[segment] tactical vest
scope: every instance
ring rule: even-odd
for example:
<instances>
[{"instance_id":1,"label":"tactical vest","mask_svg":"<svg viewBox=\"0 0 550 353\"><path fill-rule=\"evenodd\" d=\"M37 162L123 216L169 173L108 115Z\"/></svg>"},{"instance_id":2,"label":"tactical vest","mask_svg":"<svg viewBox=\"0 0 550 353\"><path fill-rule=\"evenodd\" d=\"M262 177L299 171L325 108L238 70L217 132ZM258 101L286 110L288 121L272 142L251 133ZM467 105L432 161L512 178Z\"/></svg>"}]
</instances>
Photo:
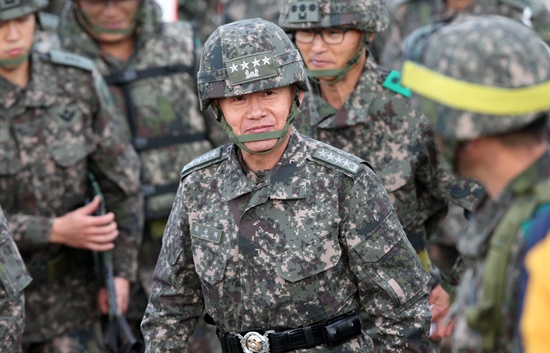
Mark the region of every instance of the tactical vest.
<instances>
[{"instance_id":1,"label":"tactical vest","mask_svg":"<svg viewBox=\"0 0 550 353\"><path fill-rule=\"evenodd\" d=\"M527 194L519 195L496 228L491 238L481 285L482 289L482 297L477 305L467 310L466 317L469 326L482 333L482 347L485 352L491 352L495 350L500 324L503 320L501 307L502 308L506 277L506 269L509 264L511 251L516 240L516 236L522 223L530 219L539 206L550 202L550 180L536 185Z\"/></svg>"},{"instance_id":2,"label":"tactical vest","mask_svg":"<svg viewBox=\"0 0 550 353\"><path fill-rule=\"evenodd\" d=\"M145 137L137 135L138 125L135 105L131 93L130 84L136 81L154 77L158 77L181 73L186 73L193 77L196 75L194 65L189 66L184 64L176 64L136 70L127 68L104 76L104 79L109 86L115 86L120 88L124 97L126 117L129 125L132 143L136 151L140 153L147 150L160 148L179 144L190 143L208 140L208 135L205 133L188 134L181 132L176 135L170 134L161 135L153 137ZM166 218L169 214L169 210L156 212L149 209L147 205L147 198L169 193L175 193L179 185L178 182L160 185L154 184L141 183L145 199L145 220L148 221L161 218Z\"/></svg>"}]
</instances>

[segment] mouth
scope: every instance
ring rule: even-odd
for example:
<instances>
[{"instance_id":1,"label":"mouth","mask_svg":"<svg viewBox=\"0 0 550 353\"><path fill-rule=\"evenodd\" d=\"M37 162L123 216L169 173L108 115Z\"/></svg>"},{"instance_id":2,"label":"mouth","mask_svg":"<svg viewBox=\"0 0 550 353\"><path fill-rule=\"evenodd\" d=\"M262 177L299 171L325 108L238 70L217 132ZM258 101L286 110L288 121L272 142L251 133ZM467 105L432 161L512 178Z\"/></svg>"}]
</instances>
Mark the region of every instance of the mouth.
<instances>
[{"instance_id":1,"label":"mouth","mask_svg":"<svg viewBox=\"0 0 550 353\"><path fill-rule=\"evenodd\" d=\"M9 50L8 49L5 53L9 56L12 57L16 57L22 55L23 53L23 48L14 48Z\"/></svg>"},{"instance_id":2,"label":"mouth","mask_svg":"<svg viewBox=\"0 0 550 353\"><path fill-rule=\"evenodd\" d=\"M268 132L272 130L272 125L262 125L260 126L256 126L249 128L248 128L243 132L246 134L255 134L259 133Z\"/></svg>"},{"instance_id":3,"label":"mouth","mask_svg":"<svg viewBox=\"0 0 550 353\"><path fill-rule=\"evenodd\" d=\"M110 29L120 29L124 28L124 22L122 21L111 21L109 22L105 22L101 25L105 28Z\"/></svg>"},{"instance_id":4,"label":"mouth","mask_svg":"<svg viewBox=\"0 0 550 353\"><path fill-rule=\"evenodd\" d=\"M317 67L324 67L328 66L332 64L330 61L319 58L313 58L309 60L309 64L312 66Z\"/></svg>"}]
</instances>

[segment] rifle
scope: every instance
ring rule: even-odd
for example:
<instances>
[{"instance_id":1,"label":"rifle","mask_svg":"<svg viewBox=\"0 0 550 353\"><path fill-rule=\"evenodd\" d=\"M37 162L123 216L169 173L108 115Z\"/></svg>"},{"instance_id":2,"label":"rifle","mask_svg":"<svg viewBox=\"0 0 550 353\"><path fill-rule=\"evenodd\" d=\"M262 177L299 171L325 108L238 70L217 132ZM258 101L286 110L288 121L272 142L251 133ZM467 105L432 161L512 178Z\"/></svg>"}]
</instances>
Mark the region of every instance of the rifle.
<instances>
[{"instance_id":1,"label":"rifle","mask_svg":"<svg viewBox=\"0 0 550 353\"><path fill-rule=\"evenodd\" d=\"M144 353L144 348L143 343L137 340L129 326L128 322L117 306L113 270L113 263L112 250L99 253L95 251L94 256L98 269L104 281L108 295L109 312L106 319L106 323L103 328L106 348L109 353ZM93 194L99 196L101 200L100 205L95 214L100 215L106 214L104 198L100 188L93 174L89 172L88 176Z\"/></svg>"}]
</instances>

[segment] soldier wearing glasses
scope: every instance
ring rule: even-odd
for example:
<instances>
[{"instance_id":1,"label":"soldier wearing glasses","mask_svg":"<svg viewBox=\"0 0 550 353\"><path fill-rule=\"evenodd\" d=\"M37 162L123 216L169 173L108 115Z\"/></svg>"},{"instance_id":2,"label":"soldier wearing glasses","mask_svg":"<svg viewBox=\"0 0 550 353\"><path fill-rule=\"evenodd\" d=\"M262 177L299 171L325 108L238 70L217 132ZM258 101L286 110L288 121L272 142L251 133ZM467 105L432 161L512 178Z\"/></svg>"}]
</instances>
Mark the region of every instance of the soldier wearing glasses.
<instances>
[{"instance_id":1,"label":"soldier wearing glasses","mask_svg":"<svg viewBox=\"0 0 550 353\"><path fill-rule=\"evenodd\" d=\"M306 94L302 110L303 114L297 118L296 126L303 133L362 158L374 166L393 204L406 233L427 270L433 273L431 288L430 302L433 306L432 312L437 328L431 335L431 340L438 340L450 333L451 327L442 321L450 306L449 296L439 283L439 276L427 253L427 242L445 215L449 198L470 209L472 199L469 181L456 179L442 169L437 161L437 155L432 124L422 115L411 108L409 100L410 91L400 85L400 74L396 71L390 71L378 65L371 56L367 46L378 32L382 31L388 25L388 16L385 2L380 0L346 0L335 2L324 0L305 1L299 0L284 0L278 24L292 34L296 45L306 64L312 90Z\"/></svg>"}]
</instances>

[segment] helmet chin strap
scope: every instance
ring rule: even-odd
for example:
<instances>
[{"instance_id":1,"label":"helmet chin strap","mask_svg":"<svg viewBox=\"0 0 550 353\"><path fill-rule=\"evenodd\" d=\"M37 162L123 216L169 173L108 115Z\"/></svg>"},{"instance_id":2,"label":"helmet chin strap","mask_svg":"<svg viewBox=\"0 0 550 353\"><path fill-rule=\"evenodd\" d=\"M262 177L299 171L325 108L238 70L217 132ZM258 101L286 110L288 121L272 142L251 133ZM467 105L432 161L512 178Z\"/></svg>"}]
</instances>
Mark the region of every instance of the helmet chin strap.
<instances>
[{"instance_id":1,"label":"helmet chin strap","mask_svg":"<svg viewBox=\"0 0 550 353\"><path fill-rule=\"evenodd\" d=\"M77 6L74 10L76 16L79 22L89 28L95 33L102 34L102 33L113 34L120 34L125 36L129 36L134 30L137 22L137 16L139 9L135 13L129 27L124 29L111 29L103 27L98 25L94 25L89 19L89 18L82 10L77 3Z\"/></svg>"},{"instance_id":2,"label":"helmet chin strap","mask_svg":"<svg viewBox=\"0 0 550 353\"><path fill-rule=\"evenodd\" d=\"M297 87L296 93L285 125L283 129L264 133L241 135L236 135L227 122L220 108L215 104L213 104L214 109L220 120L223 128L226 132L231 140L240 148L245 151L252 154L266 154L272 151L276 148L283 142L289 131L292 123L293 123L296 117L300 112L299 107L299 97L300 89ZM276 145L269 149L264 151L253 151L246 147L244 143L259 141L270 140L272 139L278 139Z\"/></svg>"},{"instance_id":3,"label":"helmet chin strap","mask_svg":"<svg viewBox=\"0 0 550 353\"><path fill-rule=\"evenodd\" d=\"M17 67L23 63L29 58L30 52L31 51L27 51L26 53L20 55L20 56L10 59L0 60L0 68L3 68L8 69Z\"/></svg>"},{"instance_id":4,"label":"helmet chin strap","mask_svg":"<svg viewBox=\"0 0 550 353\"><path fill-rule=\"evenodd\" d=\"M327 84L329 85L333 85L342 80L353 66L357 63L364 50L366 46L366 42L363 40L360 48L356 54L347 62L345 67L336 69L318 70L312 70L306 69L307 74L314 82L319 83L318 78L323 77L336 77Z\"/></svg>"}]
</instances>

